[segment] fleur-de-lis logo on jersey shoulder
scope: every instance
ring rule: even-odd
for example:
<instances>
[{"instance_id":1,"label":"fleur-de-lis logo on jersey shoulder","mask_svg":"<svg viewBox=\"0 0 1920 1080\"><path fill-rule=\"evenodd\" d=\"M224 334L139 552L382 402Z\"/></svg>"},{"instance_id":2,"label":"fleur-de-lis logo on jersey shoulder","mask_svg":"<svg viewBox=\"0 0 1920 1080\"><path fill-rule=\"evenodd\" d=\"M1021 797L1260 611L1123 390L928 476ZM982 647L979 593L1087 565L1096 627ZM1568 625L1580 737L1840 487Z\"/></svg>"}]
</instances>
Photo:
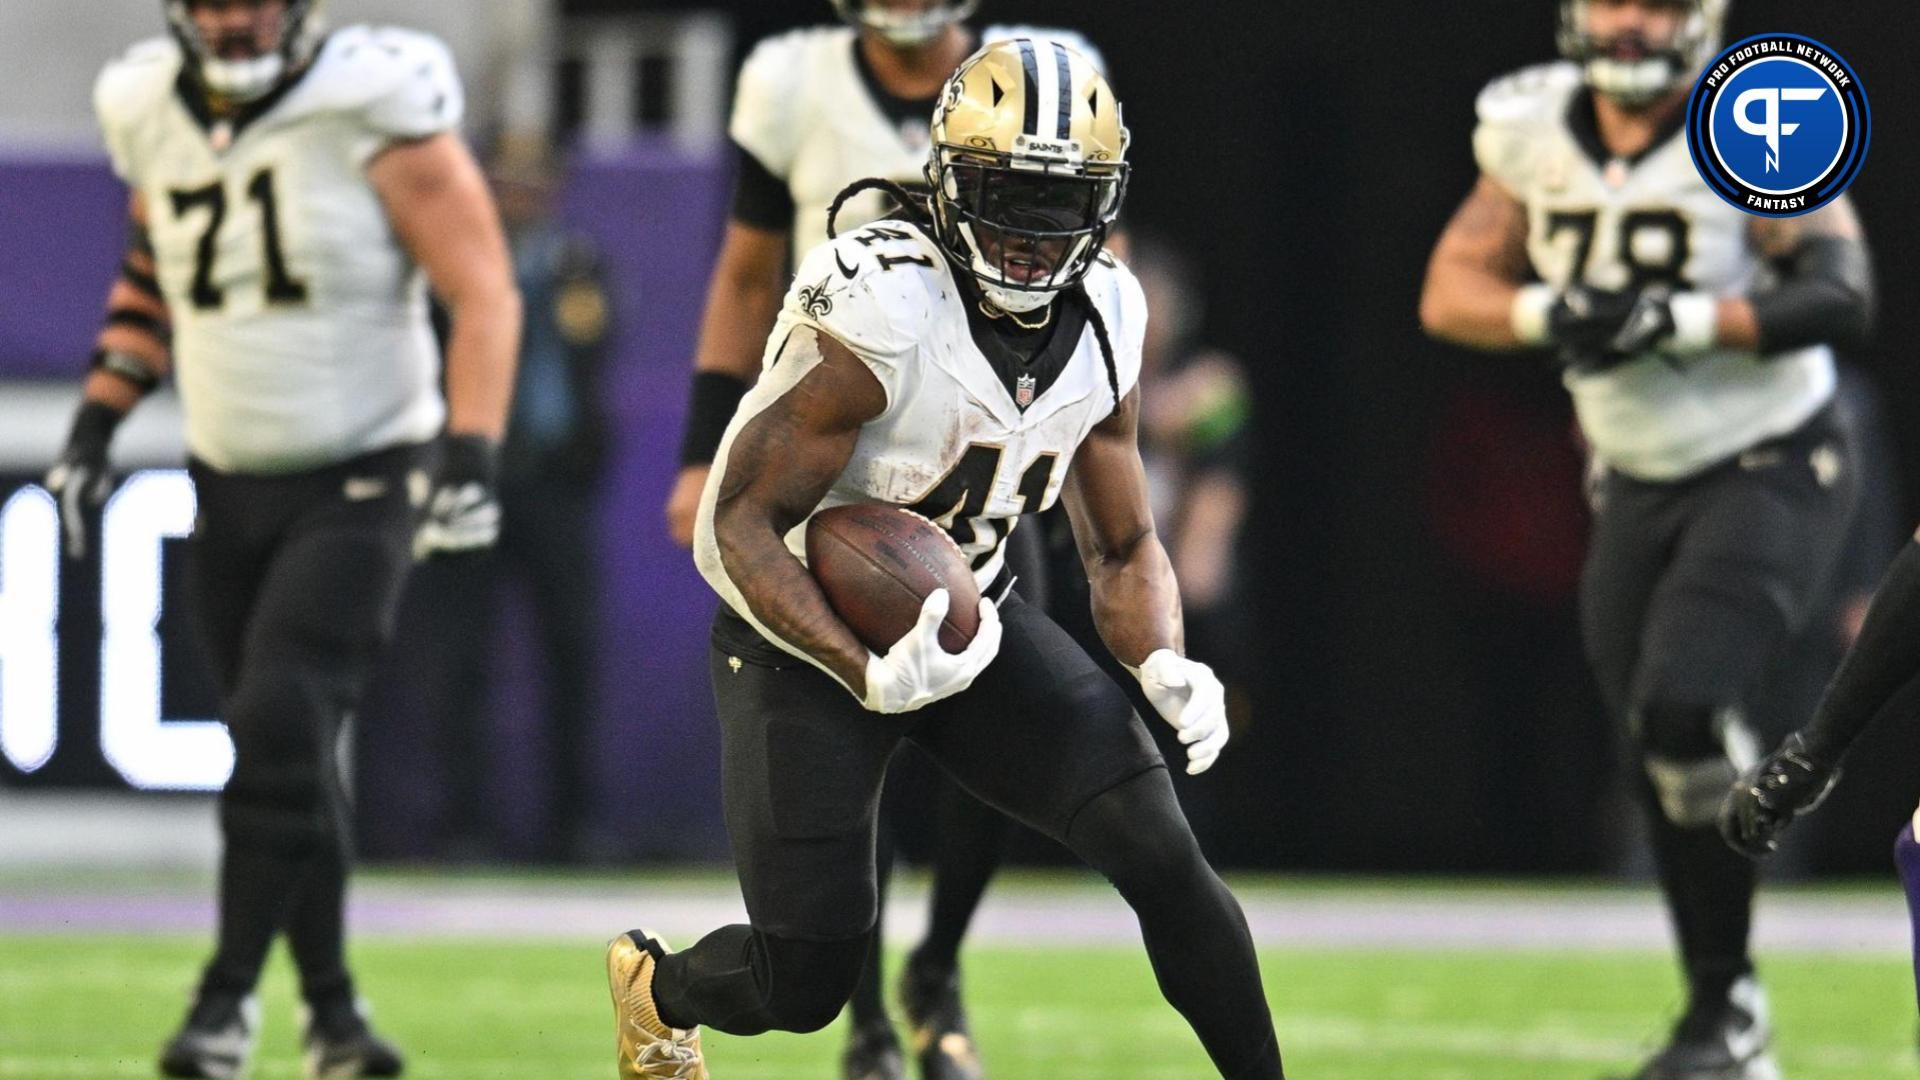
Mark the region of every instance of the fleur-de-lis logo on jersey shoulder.
<instances>
[{"instance_id":1,"label":"fleur-de-lis logo on jersey shoulder","mask_svg":"<svg viewBox=\"0 0 1920 1080\"><path fill-rule=\"evenodd\" d=\"M833 309L833 302L829 292L832 279L828 277L813 285L801 287L797 299L802 309L812 318L819 319L826 317Z\"/></svg>"}]
</instances>

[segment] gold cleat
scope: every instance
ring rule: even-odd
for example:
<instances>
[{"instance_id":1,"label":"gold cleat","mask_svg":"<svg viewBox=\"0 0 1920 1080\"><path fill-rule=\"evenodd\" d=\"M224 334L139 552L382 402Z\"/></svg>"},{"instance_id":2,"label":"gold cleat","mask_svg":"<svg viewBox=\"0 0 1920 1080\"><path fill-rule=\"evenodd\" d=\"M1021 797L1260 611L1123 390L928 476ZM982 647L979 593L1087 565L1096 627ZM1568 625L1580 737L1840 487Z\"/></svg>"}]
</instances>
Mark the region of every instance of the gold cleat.
<instances>
[{"instance_id":1,"label":"gold cleat","mask_svg":"<svg viewBox=\"0 0 1920 1080\"><path fill-rule=\"evenodd\" d=\"M633 930L611 941L607 953L608 979L616 1018L619 1076L623 1080L710 1080L701 1051L698 1029L672 1029L661 1020L651 989L657 959L668 952L664 943L644 930Z\"/></svg>"}]
</instances>

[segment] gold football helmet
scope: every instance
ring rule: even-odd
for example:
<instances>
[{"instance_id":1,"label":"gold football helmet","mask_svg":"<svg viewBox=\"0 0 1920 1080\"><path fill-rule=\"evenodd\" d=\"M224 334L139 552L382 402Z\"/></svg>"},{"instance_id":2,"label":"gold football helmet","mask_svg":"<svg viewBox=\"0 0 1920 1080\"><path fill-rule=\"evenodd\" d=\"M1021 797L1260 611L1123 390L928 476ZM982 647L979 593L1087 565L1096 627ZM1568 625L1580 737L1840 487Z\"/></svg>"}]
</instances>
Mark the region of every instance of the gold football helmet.
<instances>
[{"instance_id":1,"label":"gold football helmet","mask_svg":"<svg viewBox=\"0 0 1920 1080\"><path fill-rule=\"evenodd\" d=\"M951 78L932 122L932 148L927 168L937 238L954 258L971 270L993 302L1007 311L1031 311L1080 280L1092 265L1116 219L1124 197L1129 167L1125 159L1130 139L1119 103L1105 79L1086 56L1056 41L1023 37L988 44L963 63Z\"/></svg>"},{"instance_id":2,"label":"gold football helmet","mask_svg":"<svg viewBox=\"0 0 1920 1080\"><path fill-rule=\"evenodd\" d=\"M1603 40L1591 30L1592 0L1562 0L1558 45L1563 56L1582 65L1589 85L1596 91L1629 106L1647 105L1697 78L1720 48L1730 0L1654 0L1659 6L1680 10L1684 19L1670 41L1645 41L1636 34L1618 35Z\"/></svg>"}]
</instances>

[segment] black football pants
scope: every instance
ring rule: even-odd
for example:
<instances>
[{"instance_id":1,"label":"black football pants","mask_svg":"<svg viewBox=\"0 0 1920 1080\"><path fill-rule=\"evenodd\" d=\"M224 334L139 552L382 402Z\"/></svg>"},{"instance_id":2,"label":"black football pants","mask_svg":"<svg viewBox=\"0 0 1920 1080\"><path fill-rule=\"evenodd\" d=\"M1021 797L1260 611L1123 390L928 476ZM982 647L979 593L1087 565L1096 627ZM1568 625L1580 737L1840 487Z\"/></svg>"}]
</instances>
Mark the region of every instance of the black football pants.
<instances>
[{"instance_id":1,"label":"black football pants","mask_svg":"<svg viewBox=\"0 0 1920 1080\"><path fill-rule=\"evenodd\" d=\"M1283 1076L1250 934L1237 902L1208 865L1183 817L1159 753L1119 687L1046 615L1013 595L1000 607L1005 634L998 656L966 692L906 715L868 713L834 679L799 661L777 654L725 609L716 621L711 667L722 728L725 814L751 924L723 928L661 963L653 985L664 1019L678 1026L706 1025L735 1034L816 1030L835 1018L860 977L876 916L875 833L879 794L889 760L902 739L912 739L972 795L1062 844L1109 879L1135 911L1161 991L1191 1025L1223 1077L1266 1080Z\"/></svg>"},{"instance_id":2,"label":"black football pants","mask_svg":"<svg viewBox=\"0 0 1920 1080\"><path fill-rule=\"evenodd\" d=\"M191 467L199 509L190 549L191 596L200 633L220 691L221 714L235 746L235 766L219 802L225 845L222 864L219 946L203 981L209 991L242 993L252 990L274 936L285 930L310 1001L351 993L343 956L342 903L351 832L342 750L347 725L375 658L388 636L408 568L415 511L408 492L421 481L425 449L402 446L309 472L267 476L222 473L196 461Z\"/></svg>"},{"instance_id":3,"label":"black football pants","mask_svg":"<svg viewBox=\"0 0 1920 1080\"><path fill-rule=\"evenodd\" d=\"M1847 424L1829 408L1788 436L1758 445L1700 475L1674 483L1648 483L1610 472L1596 490L1598 508L1580 597L1587 654L1609 710L1625 724L1638 764L1634 786L1649 807L1656 859L1693 995L1703 1003L1723 999L1727 985L1753 968L1747 951L1756 866L1721 843L1711 820L1726 783L1687 813L1659 796L1660 761L1707 776L1728 754L1719 733L1730 720L1744 724L1758 736L1762 753L1802 717L1780 717L1764 693L1793 639L1824 601L1856 501L1855 455Z\"/></svg>"}]
</instances>

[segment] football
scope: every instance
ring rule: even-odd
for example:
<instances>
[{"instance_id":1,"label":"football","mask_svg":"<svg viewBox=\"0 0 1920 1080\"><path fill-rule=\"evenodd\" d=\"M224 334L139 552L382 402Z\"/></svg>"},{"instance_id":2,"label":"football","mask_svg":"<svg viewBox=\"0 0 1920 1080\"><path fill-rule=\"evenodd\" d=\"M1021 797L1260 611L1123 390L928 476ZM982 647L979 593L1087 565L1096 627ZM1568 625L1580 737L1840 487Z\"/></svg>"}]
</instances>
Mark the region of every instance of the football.
<instances>
[{"instance_id":1,"label":"football","mask_svg":"<svg viewBox=\"0 0 1920 1080\"><path fill-rule=\"evenodd\" d=\"M855 504L828 509L813 516L808 523L805 541L808 565L832 608L868 648L883 654L913 628L925 597L941 587L950 590L952 604L939 632L940 645L949 652L963 651L978 629L980 594L966 558L954 541L932 521L907 509L883 504Z\"/></svg>"}]
</instances>

